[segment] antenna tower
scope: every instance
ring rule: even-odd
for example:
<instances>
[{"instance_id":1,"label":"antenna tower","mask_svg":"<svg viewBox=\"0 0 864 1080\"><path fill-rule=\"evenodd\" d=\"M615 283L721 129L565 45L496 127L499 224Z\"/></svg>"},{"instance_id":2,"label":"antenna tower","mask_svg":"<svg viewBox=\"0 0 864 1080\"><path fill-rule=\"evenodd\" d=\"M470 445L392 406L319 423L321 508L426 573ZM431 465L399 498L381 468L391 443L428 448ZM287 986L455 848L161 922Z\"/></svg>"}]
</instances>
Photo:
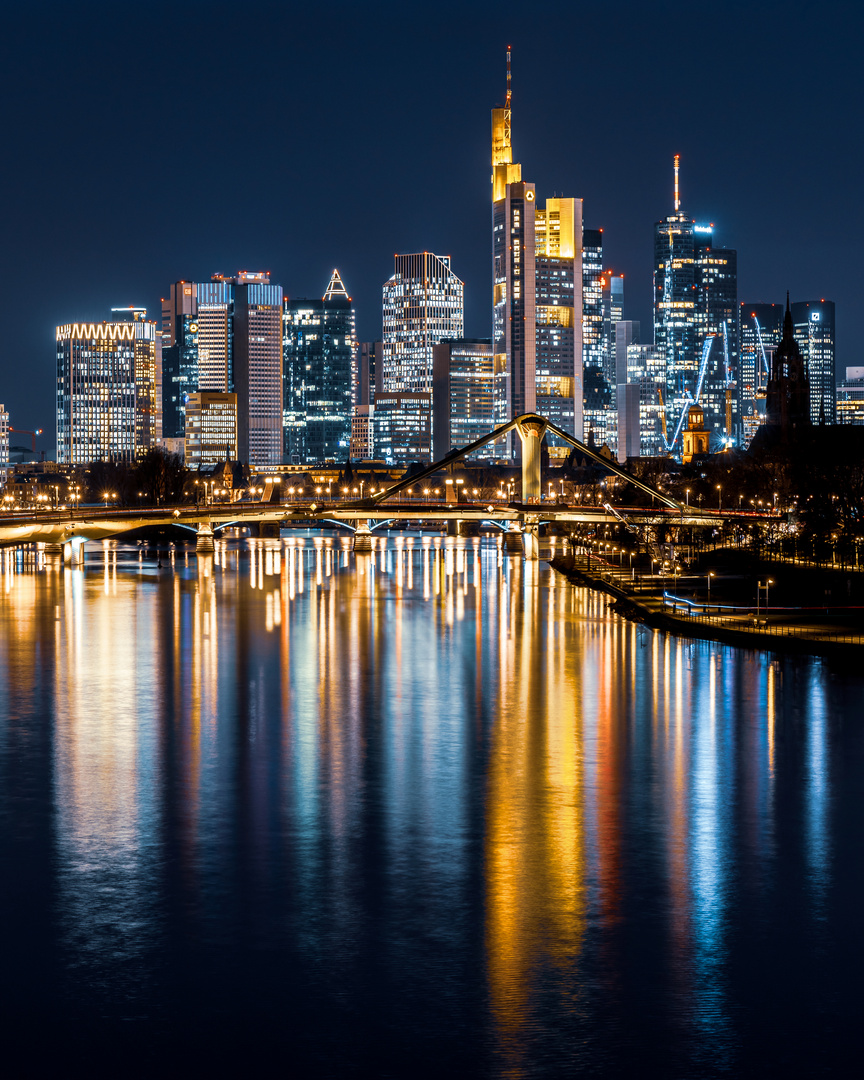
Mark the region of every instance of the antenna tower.
<instances>
[{"instance_id":1,"label":"antenna tower","mask_svg":"<svg viewBox=\"0 0 864 1080\"><path fill-rule=\"evenodd\" d=\"M512 146L512 140L511 97L512 93L511 88L511 48L508 44L507 51L506 95L505 106L505 119L504 132L505 144L508 148Z\"/></svg>"},{"instance_id":2,"label":"antenna tower","mask_svg":"<svg viewBox=\"0 0 864 1080\"><path fill-rule=\"evenodd\" d=\"M680 155L676 154L674 156L674 209L677 214L680 208L679 185L679 177Z\"/></svg>"}]
</instances>

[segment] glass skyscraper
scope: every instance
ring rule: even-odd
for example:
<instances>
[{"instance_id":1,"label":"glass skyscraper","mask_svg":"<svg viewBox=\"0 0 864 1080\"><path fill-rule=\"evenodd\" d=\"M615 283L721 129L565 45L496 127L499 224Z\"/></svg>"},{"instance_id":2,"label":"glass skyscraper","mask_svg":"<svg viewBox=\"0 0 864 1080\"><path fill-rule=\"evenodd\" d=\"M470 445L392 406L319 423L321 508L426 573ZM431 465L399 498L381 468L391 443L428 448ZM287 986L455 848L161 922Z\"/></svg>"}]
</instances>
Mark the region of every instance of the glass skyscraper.
<instances>
[{"instance_id":1,"label":"glass skyscraper","mask_svg":"<svg viewBox=\"0 0 864 1080\"><path fill-rule=\"evenodd\" d=\"M324 296L319 300L285 299L283 310L283 421L284 457L288 463L306 464L342 461L349 457L352 431L352 389L357 375L355 312L338 272L334 270Z\"/></svg>"},{"instance_id":2,"label":"glass skyscraper","mask_svg":"<svg viewBox=\"0 0 864 1080\"><path fill-rule=\"evenodd\" d=\"M188 396L198 390L199 383L198 360L197 285L191 282L179 281L171 285L169 298L162 300L162 436L167 439L183 439L185 435L185 413Z\"/></svg>"},{"instance_id":3,"label":"glass skyscraper","mask_svg":"<svg viewBox=\"0 0 864 1080\"><path fill-rule=\"evenodd\" d=\"M836 385L835 362L835 305L833 301L820 300L792 303L791 308L794 337L806 362L810 388L811 422L833 424L836 420Z\"/></svg>"},{"instance_id":4,"label":"glass skyscraper","mask_svg":"<svg viewBox=\"0 0 864 1080\"><path fill-rule=\"evenodd\" d=\"M156 403L157 353L155 322L147 321L145 309L112 309L115 318L112 322L67 324L56 328L57 394L56 419L58 463L81 466L97 460L131 464L155 445L157 430Z\"/></svg>"},{"instance_id":5,"label":"glass skyscraper","mask_svg":"<svg viewBox=\"0 0 864 1080\"><path fill-rule=\"evenodd\" d=\"M739 306L739 350L738 391L742 446L748 447L758 426L765 422L767 384L770 377L772 358L782 338L784 313L782 305L762 303L750 304L742 302Z\"/></svg>"}]
</instances>

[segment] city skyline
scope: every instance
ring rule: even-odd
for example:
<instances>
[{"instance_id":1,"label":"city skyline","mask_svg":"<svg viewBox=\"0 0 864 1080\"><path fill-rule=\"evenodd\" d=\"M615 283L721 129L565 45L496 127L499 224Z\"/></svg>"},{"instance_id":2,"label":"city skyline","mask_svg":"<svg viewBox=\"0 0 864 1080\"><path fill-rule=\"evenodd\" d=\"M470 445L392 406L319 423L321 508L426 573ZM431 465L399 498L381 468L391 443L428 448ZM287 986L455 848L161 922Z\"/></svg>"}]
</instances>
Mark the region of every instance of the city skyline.
<instances>
[{"instance_id":1,"label":"city skyline","mask_svg":"<svg viewBox=\"0 0 864 1080\"><path fill-rule=\"evenodd\" d=\"M208 280L215 266L266 265L289 296L303 296L337 264L352 284L360 341L376 339L381 315L376 295L391 266L394 251L439 250L450 252L455 270L466 283L466 336L491 336L488 296L488 109L501 95L503 49L512 42L517 153L549 193L568 191L585 198L590 225L604 229L604 263L627 276L626 317L651 324L651 230L670 203L669 162L676 151L682 155L682 201L692 216L716 222L716 242L739 251L739 296L778 304L789 287L794 301L830 297L840 306L837 371L856 362L849 331L854 273L831 246L835 241L799 210L817 175L817 155L805 149L793 178L782 171L783 134L819 108L824 132L838 121L825 109L845 68L830 61L824 41L811 42L810 61L825 77L805 100L800 89L783 87L791 119L782 112L775 78L798 30L771 4L749 14L748 28L770 27L774 49L762 62L761 86L765 108L777 108L777 153L747 158L730 116L720 115L707 90L696 88L687 101L657 102L653 112L638 98L636 77L650 71L650 46L677 17L671 7L650 27L639 11L625 4L625 27L585 16L585 31L597 34L601 62L615 39L629 48L631 73L605 95L631 111L615 139L607 130L615 110L610 99L575 113L574 139L562 147L542 102L562 89L562 72L545 64L538 34L521 31L499 40L478 17L465 16L459 41L432 49L408 22L372 42L383 21L373 15L363 27L348 14L334 47L344 67L316 76L311 68L321 46L311 47L292 77L258 74L252 83L284 95L303 78L303 100L321 97L299 117L284 120L288 131L306 131L358 74L356 51L385 50L417 71L456 66L453 80L430 97L421 85L402 84L397 116L407 115L422 100L438 124L434 137L408 131L408 154L422 173L401 159L402 138L386 130L372 142L386 169L388 185L377 184L367 168L337 202L326 139L319 152L288 161L267 159L255 173L251 215L239 209L244 200L220 200L219 228L213 229L211 193L195 187L186 216L158 169L148 179L130 171L115 173L110 184L83 169L59 179L42 170L42 198L22 186L43 155L40 138L45 132L44 94L65 86L47 66L34 103L24 103L21 91L31 77L21 71L12 139L17 165L3 184L17 211L8 234L4 321L7 329L0 365L3 399L16 427L50 431L52 328L69 320L101 319L106 307L126 303L144 306L154 319L171 280ZM55 118L61 142L86 129L105 134L119 117L105 94L90 100L87 79L67 87L79 111ZM110 64L105 78L121 87L139 122L153 132L166 94ZM378 77L361 83L359 102L350 106L348 153L361 155L360 141L372 127L389 86ZM736 42L729 77L736 84L735 103L758 88L746 62L755 44L737 34L734 20L704 40ZM93 38L92 8L71 25L60 18L46 33L45 50L60 49L59 29L71 33L86 52L123 31L123 15ZM858 220L844 157L855 154L836 131L837 167L828 173L832 202L848 219L853 241ZM196 81L212 31L198 25L185 69L170 68L172 88L183 87L199 101ZM119 251L108 221L126 213L130 227L146 226L130 251ZM36 291L26 285L36 251L55 288ZM287 183L288 165L313 214L277 194ZM182 163L181 179L198 181L209 149ZM300 51L317 24L300 18L294 38ZM266 131L254 127L249 146L263 147ZM612 143L611 157L596 137L598 123ZM208 120L200 137L211 150L215 136ZM27 29L27 17L19 13L10 37ZM471 49L477 64L469 69L457 63ZM698 14L690 22L696 37L706 18ZM704 124L690 124L700 105ZM683 64L696 77L696 58Z\"/></svg>"}]
</instances>

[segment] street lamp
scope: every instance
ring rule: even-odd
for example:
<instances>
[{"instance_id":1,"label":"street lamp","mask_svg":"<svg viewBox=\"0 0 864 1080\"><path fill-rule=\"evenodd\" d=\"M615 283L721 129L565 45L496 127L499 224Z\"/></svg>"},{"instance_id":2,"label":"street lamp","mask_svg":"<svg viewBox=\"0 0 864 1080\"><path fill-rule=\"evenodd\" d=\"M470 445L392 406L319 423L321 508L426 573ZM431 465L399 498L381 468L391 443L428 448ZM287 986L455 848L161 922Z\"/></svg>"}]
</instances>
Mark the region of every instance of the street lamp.
<instances>
[{"instance_id":1,"label":"street lamp","mask_svg":"<svg viewBox=\"0 0 864 1080\"><path fill-rule=\"evenodd\" d=\"M707 575L708 604L709 610L710 612L711 600L711 579L714 575L714 573L709 571Z\"/></svg>"},{"instance_id":2,"label":"street lamp","mask_svg":"<svg viewBox=\"0 0 864 1080\"><path fill-rule=\"evenodd\" d=\"M718 491L718 512L722 512L722 487L719 483L716 487Z\"/></svg>"},{"instance_id":3,"label":"street lamp","mask_svg":"<svg viewBox=\"0 0 864 1080\"><path fill-rule=\"evenodd\" d=\"M687 488L686 490L685 488L685 494L686 506L689 510L689 500L690 490L692 489Z\"/></svg>"}]
</instances>

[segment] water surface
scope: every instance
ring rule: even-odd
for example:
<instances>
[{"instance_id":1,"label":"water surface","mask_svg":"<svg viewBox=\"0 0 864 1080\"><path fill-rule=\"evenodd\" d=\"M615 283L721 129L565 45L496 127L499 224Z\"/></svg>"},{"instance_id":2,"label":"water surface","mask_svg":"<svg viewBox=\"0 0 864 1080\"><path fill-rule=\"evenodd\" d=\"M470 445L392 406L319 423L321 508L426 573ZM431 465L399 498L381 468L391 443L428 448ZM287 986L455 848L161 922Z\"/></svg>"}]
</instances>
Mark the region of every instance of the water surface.
<instances>
[{"instance_id":1,"label":"water surface","mask_svg":"<svg viewBox=\"0 0 864 1080\"><path fill-rule=\"evenodd\" d=\"M864 680L814 659L784 658L650 632L609 613L605 597L574 588L547 567L505 557L494 542L390 534L370 556L354 555L338 535L291 534L280 541L232 541L208 557L119 545L90 545L83 570L25 550L0 552L0 1023L13 1075L55 1073L85 1059L92 1074L273 1069L293 1075L662 1076L845 1074L860 1018L862 843L864 836Z\"/></svg>"}]
</instances>

